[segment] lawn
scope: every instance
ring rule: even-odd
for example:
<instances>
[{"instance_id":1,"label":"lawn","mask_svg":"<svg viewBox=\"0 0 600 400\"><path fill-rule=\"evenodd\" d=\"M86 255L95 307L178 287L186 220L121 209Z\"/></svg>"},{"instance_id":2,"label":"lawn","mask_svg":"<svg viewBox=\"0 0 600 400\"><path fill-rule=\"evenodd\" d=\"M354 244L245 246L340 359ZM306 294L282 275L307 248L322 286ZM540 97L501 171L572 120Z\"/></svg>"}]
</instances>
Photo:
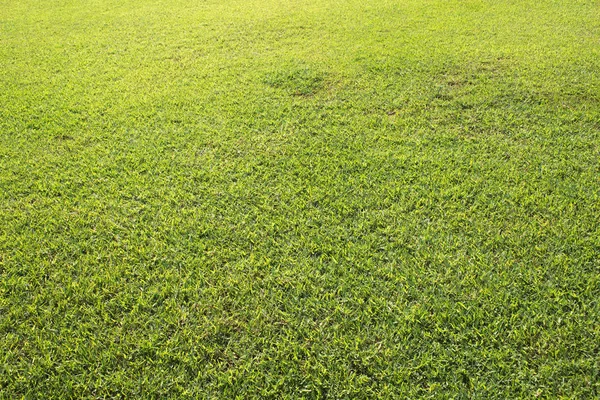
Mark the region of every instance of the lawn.
<instances>
[{"instance_id":1,"label":"lawn","mask_svg":"<svg viewBox=\"0 0 600 400\"><path fill-rule=\"evenodd\" d=\"M579 399L600 398L600 2L587 0L0 0L0 399L134 398L411 399Z\"/></svg>"}]
</instances>

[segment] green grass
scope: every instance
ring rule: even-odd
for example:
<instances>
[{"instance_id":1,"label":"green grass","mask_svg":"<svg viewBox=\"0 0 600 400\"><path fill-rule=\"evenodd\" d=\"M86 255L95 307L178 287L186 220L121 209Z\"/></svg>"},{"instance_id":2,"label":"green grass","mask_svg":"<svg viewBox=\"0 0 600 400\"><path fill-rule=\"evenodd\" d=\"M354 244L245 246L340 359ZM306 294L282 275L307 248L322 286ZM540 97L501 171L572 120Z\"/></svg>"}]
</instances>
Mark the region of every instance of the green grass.
<instances>
[{"instance_id":1,"label":"green grass","mask_svg":"<svg viewBox=\"0 0 600 400\"><path fill-rule=\"evenodd\" d=\"M118 0L0 0L0 399L31 398L332 398L579 399L600 397L600 5L597 0Z\"/></svg>"}]
</instances>

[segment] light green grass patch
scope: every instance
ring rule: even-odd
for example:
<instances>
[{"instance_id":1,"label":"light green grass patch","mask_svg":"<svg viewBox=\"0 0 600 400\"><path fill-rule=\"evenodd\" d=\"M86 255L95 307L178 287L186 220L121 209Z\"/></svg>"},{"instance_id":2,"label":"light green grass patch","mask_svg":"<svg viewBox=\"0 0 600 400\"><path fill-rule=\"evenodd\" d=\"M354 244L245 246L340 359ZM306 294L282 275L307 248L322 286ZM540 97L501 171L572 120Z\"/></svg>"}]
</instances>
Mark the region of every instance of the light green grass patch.
<instances>
[{"instance_id":1,"label":"light green grass patch","mask_svg":"<svg viewBox=\"0 0 600 400\"><path fill-rule=\"evenodd\" d=\"M372 1L260 0L0 1L0 398L597 398L600 390L600 73L600 11L597 1L376 0Z\"/></svg>"}]
</instances>

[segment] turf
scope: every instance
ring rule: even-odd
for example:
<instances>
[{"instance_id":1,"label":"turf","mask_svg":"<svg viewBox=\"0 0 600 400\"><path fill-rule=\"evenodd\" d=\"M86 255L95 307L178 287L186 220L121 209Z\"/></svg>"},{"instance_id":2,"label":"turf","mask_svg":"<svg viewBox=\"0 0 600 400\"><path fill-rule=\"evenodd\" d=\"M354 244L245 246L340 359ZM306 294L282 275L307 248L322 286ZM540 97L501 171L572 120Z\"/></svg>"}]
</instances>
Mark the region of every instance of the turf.
<instances>
[{"instance_id":1,"label":"turf","mask_svg":"<svg viewBox=\"0 0 600 400\"><path fill-rule=\"evenodd\" d=\"M0 0L0 398L305 398L433 398L438 399L600 398L600 3L596 0L46 0Z\"/></svg>"}]
</instances>

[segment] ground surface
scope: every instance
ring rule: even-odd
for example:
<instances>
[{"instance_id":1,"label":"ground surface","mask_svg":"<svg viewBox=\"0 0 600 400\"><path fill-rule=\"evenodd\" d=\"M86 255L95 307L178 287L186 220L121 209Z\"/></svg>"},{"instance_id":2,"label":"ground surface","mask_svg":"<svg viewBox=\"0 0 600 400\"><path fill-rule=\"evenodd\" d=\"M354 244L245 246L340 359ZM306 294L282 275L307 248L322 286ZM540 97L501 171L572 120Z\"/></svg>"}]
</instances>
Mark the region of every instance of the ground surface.
<instances>
[{"instance_id":1,"label":"ground surface","mask_svg":"<svg viewBox=\"0 0 600 400\"><path fill-rule=\"evenodd\" d=\"M0 0L0 398L372 398L597 398L600 393L600 5L597 0L372 0L101 0Z\"/></svg>"}]
</instances>

